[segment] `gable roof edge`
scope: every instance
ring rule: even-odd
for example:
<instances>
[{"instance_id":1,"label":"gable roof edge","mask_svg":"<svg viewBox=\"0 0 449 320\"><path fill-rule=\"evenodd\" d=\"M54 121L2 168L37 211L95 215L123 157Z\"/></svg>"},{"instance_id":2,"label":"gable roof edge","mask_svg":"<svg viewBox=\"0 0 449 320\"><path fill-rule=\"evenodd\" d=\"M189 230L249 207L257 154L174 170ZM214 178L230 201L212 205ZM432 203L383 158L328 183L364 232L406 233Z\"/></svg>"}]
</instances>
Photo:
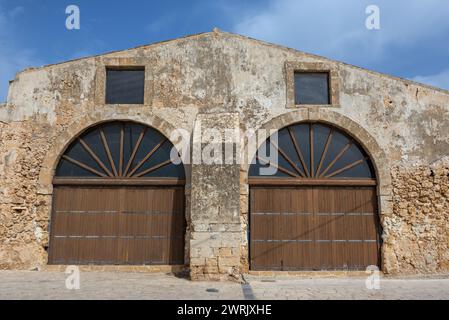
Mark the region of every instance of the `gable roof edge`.
<instances>
[{"instance_id":1,"label":"gable roof edge","mask_svg":"<svg viewBox=\"0 0 449 320\"><path fill-rule=\"evenodd\" d=\"M152 43L138 46L126 49L116 50L108 52L80 58L65 61L36 67L31 67L23 70L16 73L16 77L22 73L39 70L56 66L109 55L124 52L161 45L172 42L193 38L197 38L212 35L217 35L222 34L240 39L257 43L261 45L277 48L277 49L290 51L294 53L299 53L312 58L324 60L328 62L340 64L340 65L352 68L377 76L386 77L392 80L399 81L411 85L422 87L449 95L449 89L445 89L404 78L372 70L337 60L334 60L326 57L285 46L239 34L220 30L215 27L213 31L198 33Z\"/></svg>"}]
</instances>

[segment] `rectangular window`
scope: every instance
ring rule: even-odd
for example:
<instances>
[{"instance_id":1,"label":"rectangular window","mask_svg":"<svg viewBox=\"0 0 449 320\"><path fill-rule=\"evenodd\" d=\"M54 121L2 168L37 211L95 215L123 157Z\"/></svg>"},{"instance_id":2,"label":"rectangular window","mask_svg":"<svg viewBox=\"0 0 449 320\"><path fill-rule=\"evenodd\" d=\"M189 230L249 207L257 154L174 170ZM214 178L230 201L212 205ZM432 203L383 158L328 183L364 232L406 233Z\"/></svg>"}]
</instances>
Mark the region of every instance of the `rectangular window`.
<instances>
[{"instance_id":1,"label":"rectangular window","mask_svg":"<svg viewBox=\"0 0 449 320\"><path fill-rule=\"evenodd\" d=\"M128 69L112 69L108 68L106 71L106 104L144 104L145 75L145 71L144 68Z\"/></svg>"},{"instance_id":2,"label":"rectangular window","mask_svg":"<svg viewBox=\"0 0 449 320\"><path fill-rule=\"evenodd\" d=\"M310 104L313 105L326 105L330 104L329 83L329 73L325 72L295 72L295 104L298 105Z\"/></svg>"}]
</instances>

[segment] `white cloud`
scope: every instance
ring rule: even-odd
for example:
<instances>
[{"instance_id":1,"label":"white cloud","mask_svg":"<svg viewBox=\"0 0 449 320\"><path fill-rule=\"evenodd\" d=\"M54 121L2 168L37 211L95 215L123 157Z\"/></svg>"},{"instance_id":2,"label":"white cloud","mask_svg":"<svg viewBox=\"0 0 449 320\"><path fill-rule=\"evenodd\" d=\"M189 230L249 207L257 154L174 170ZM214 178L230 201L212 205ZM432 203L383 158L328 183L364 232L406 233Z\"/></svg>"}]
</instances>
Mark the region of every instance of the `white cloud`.
<instances>
[{"instance_id":1,"label":"white cloud","mask_svg":"<svg viewBox=\"0 0 449 320\"><path fill-rule=\"evenodd\" d=\"M416 46L421 41L430 37L437 37L449 33L449 2L445 0L409 0L405 1L377 0L347 0L343 1L327 0L273 0L267 7L256 15L243 17L240 21L235 24L233 31L268 41L285 45L302 50L354 63L377 61L388 55L391 46ZM375 31L367 30L365 26L366 15L365 10L369 4L375 4L380 7L381 21L381 30ZM449 52L448 44L441 44Z\"/></svg>"},{"instance_id":2,"label":"white cloud","mask_svg":"<svg viewBox=\"0 0 449 320\"><path fill-rule=\"evenodd\" d=\"M422 83L449 90L449 70L445 70L442 72L434 75L422 76L417 76L412 78L411 80L421 83Z\"/></svg>"}]
</instances>

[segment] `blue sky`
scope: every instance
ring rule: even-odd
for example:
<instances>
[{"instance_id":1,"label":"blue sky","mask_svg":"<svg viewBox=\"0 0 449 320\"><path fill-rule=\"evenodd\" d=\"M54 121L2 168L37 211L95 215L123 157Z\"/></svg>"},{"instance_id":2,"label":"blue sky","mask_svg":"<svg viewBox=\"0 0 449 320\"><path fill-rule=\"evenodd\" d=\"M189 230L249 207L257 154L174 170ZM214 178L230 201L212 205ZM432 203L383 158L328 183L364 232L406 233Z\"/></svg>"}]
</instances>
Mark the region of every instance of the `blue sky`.
<instances>
[{"instance_id":1,"label":"blue sky","mask_svg":"<svg viewBox=\"0 0 449 320\"><path fill-rule=\"evenodd\" d=\"M449 0L273 0L243 1L231 0L155 1L133 0L122 1L92 0L0 0L0 101L6 101L8 81L14 78L15 73L30 66L38 66L101 53L212 30L215 26L225 31L238 33L346 62L351 64L449 89ZM370 3L380 7L381 29L372 31L365 28L365 9ZM65 28L66 7L72 4L78 5L81 12L81 29L70 31Z\"/></svg>"}]
</instances>

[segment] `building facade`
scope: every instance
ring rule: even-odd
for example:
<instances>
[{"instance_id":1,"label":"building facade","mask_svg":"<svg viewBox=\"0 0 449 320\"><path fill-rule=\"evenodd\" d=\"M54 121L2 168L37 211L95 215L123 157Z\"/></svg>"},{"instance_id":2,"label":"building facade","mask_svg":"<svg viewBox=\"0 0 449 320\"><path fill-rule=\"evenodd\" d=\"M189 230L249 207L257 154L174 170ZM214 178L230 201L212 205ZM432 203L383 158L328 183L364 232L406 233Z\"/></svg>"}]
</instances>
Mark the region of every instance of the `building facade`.
<instances>
[{"instance_id":1,"label":"building facade","mask_svg":"<svg viewBox=\"0 0 449 320\"><path fill-rule=\"evenodd\" d=\"M23 71L11 82L7 103L0 106L0 268L27 270L55 265L145 265L158 271L163 266L186 268L193 279L236 279L250 270L288 271L305 270L363 270L370 265L378 265L386 275L449 273L449 92L370 71L294 50L215 30L211 32L136 48ZM230 131L278 133L276 143L266 139L256 139L255 149L248 134L239 134L237 141L221 143L206 133L209 128L224 137ZM265 177L258 170L270 163L257 152L265 144L273 146L280 156L274 175ZM230 146L231 161L195 161L193 155L210 155L211 145ZM181 157L184 163L173 165L173 146L180 146L175 132L186 133L190 148ZM323 96L316 100L300 88L313 88L317 82ZM120 87L121 76L129 82L143 84Z\"/></svg>"}]
</instances>

